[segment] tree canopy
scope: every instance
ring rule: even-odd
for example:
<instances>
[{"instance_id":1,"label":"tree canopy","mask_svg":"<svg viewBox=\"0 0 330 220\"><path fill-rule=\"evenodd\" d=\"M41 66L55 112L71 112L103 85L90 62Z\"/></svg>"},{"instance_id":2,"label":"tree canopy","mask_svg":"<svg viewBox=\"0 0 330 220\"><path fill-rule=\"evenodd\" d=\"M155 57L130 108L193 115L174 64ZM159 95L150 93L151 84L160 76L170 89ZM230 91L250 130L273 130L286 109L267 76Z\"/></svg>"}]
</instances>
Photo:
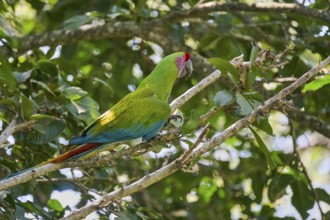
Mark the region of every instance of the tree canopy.
<instances>
[{"instance_id":1,"label":"tree canopy","mask_svg":"<svg viewBox=\"0 0 330 220\"><path fill-rule=\"evenodd\" d=\"M108 0L79 1L72 0L3 0L0 4L0 144L0 219L81 219L87 217L105 219L112 218L129 219L330 219L330 98L329 52L330 44L330 5L328 0L247 1L145 0L112 1ZM183 116L184 123L173 120L152 140L141 143L135 141L118 143L114 151L102 152L90 158L36 167L11 178L6 176L37 165L68 150L67 142L92 121L137 87L163 57L177 51L189 51L194 67L193 75L187 80L177 80L170 96L172 112Z\"/></svg>"}]
</instances>

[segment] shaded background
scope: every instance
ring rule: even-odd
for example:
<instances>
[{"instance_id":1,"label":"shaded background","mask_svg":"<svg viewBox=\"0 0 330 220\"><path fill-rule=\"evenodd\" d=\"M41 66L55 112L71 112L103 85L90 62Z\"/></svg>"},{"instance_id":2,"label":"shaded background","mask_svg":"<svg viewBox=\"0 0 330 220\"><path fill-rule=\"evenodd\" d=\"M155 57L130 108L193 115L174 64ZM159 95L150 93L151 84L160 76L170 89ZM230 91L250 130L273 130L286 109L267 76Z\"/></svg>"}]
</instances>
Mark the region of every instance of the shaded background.
<instances>
[{"instance_id":1,"label":"shaded background","mask_svg":"<svg viewBox=\"0 0 330 220\"><path fill-rule=\"evenodd\" d=\"M217 57L228 60L243 54L244 60L249 61L252 47L271 51L265 61L253 68L253 87L244 92L257 91L259 95L250 99L261 101L275 94L329 55L330 39L328 21L302 13L287 13L270 1L265 5L275 8L276 13L251 8L245 11L243 6L229 0L222 9L196 10L201 5L207 5L207 1L144 0L126 1L24 0L19 1L11 0L0 4L0 34L0 84L1 88L0 115L2 130L14 119L19 123L36 119L38 124L15 133L1 149L1 176L41 163L64 150L66 141L77 134L90 122L135 88L144 77L148 75L163 56L176 51L187 51L191 53L194 65L194 73L188 81L179 80L175 85L170 100L174 99L209 74L214 67L205 62L206 58ZM266 127L257 126L256 130L270 151L277 168L269 170L266 158L249 130L243 130L204 156L190 172L178 172L146 189L92 214L101 218L117 216L128 219L267 219L272 216L281 219L322 218L315 201L319 201L325 214L329 209L330 177L330 150L329 135L306 118L311 117L320 121L326 127L329 123L329 82L320 86L314 85L304 91L300 89L289 96L298 112L272 111L266 118ZM42 178L14 187L0 205L0 213L5 220L14 215L19 219L37 217L48 219L53 217L58 218L98 196L138 179L178 157L193 142L200 131L199 118L215 105L222 97L215 98L217 92L226 90L234 94L238 88L226 75L197 95L180 109L186 118L181 132L184 137L159 151L132 158L126 157L111 163L108 167L72 170L68 169L50 174L49 179ZM206 138L224 129L243 116L244 107L238 103L234 107L220 111L210 119L210 130ZM329 12L329 3L325 0L315 1L284 1L323 12ZM78 34L43 35L60 29L74 32L80 30ZM117 27L113 35L98 26ZM46 43L40 45L36 42L43 37ZM315 187L310 190L308 176ZM329 80L321 73L316 78ZM253 1L238 1L242 3L253 3ZM68 202L70 198L76 198L76 201Z\"/></svg>"}]
</instances>

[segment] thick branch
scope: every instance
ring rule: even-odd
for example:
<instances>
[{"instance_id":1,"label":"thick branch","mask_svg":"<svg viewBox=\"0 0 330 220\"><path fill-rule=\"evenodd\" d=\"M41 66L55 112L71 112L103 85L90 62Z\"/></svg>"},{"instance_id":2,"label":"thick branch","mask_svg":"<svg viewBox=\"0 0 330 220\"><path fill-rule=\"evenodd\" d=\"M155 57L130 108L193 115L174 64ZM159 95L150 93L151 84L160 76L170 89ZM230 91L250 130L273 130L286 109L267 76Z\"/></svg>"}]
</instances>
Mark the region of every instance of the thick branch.
<instances>
[{"instance_id":1,"label":"thick branch","mask_svg":"<svg viewBox=\"0 0 330 220\"><path fill-rule=\"evenodd\" d=\"M171 106L172 112L173 112L178 108L180 107L194 96L201 91L206 87L216 81L221 76L221 72L218 70L216 70L193 87L188 90L183 94L172 102L170 106Z\"/></svg>"},{"instance_id":2,"label":"thick branch","mask_svg":"<svg viewBox=\"0 0 330 220\"><path fill-rule=\"evenodd\" d=\"M202 156L202 155L225 141L225 139L233 135L256 120L259 115L269 112L277 102L281 100L318 73L323 68L330 63L330 56L329 56L317 66L304 74L292 84L284 89L274 96L266 101L254 110L248 115L235 123L222 132L215 135L212 139L196 148L191 154L185 162L188 163ZM133 183L120 189L107 194L87 205L71 213L63 219L69 220L76 219L80 219L86 216L93 211L101 209L110 203L131 194L142 190L152 184L161 180L175 172L179 167L176 165L181 162L180 157L174 161Z\"/></svg>"},{"instance_id":3,"label":"thick branch","mask_svg":"<svg viewBox=\"0 0 330 220\"><path fill-rule=\"evenodd\" d=\"M15 119L13 120L12 120L1 134L0 137L0 148L4 148L6 146L5 143L6 143L9 136L12 135L17 132L22 130L30 128L35 122L34 120L28 121L18 124L17 123Z\"/></svg>"},{"instance_id":4,"label":"thick branch","mask_svg":"<svg viewBox=\"0 0 330 220\"><path fill-rule=\"evenodd\" d=\"M307 7L303 7L297 4L287 3L265 2L254 3L250 4L242 3L234 3L212 2L206 2L208 3L201 4L195 8L191 11L190 11L189 15L198 16L198 14L203 14L221 11L225 11L232 12L230 11L240 12L244 11L245 12L258 12L281 13L290 13L299 14L303 16L318 19L328 23L330 22L330 14L324 11L313 9Z\"/></svg>"},{"instance_id":5,"label":"thick branch","mask_svg":"<svg viewBox=\"0 0 330 220\"><path fill-rule=\"evenodd\" d=\"M118 38L139 36L148 39L165 47L168 42L164 42L164 38L163 34L166 22L181 22L186 19L203 16L210 13L221 12L255 12L259 13L263 12L270 13L292 13L324 21L326 24L330 23L330 14L325 11L318 10L300 6L296 4L286 3L257 3L253 4L235 3L207 2L209 3L200 4L190 10L186 10L174 11L163 17L137 23L129 21L109 23L102 25L87 25L75 30L56 30L52 32L34 35L31 35L17 40L21 43L16 50L20 53L43 46L53 46L74 43L83 40L94 40L110 38ZM0 49L0 53L11 53L7 47L3 46Z\"/></svg>"}]
</instances>

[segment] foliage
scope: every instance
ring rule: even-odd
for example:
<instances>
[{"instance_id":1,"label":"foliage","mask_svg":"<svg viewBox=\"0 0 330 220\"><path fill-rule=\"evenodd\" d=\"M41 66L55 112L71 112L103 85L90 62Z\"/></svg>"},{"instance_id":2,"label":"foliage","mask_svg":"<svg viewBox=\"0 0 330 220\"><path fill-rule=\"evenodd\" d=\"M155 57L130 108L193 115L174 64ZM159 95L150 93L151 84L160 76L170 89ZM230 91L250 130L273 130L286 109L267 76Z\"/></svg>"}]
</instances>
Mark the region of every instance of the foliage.
<instances>
[{"instance_id":1,"label":"foliage","mask_svg":"<svg viewBox=\"0 0 330 220\"><path fill-rule=\"evenodd\" d=\"M88 39L83 38L85 27L124 22L140 23L165 18L172 13L196 8L201 3L197 0L184 2L173 0L163 1L145 0L115 1L105 0L84 1L66 0L31 0L9 1L0 6L0 49L7 52L0 53L0 119L4 130L14 119L18 124L33 122L28 128L20 129L13 133L14 143L10 142L0 148L0 178L43 162L66 150L65 142L77 134L90 122L135 88L144 77L151 72L157 62L162 56L178 50L191 52L195 70L190 79L177 82L171 94L171 101L194 85L216 68L223 72L222 78L198 94L181 108L185 119L181 132L181 140L168 144L158 153L151 152L137 157L123 157L104 167L77 169L84 171L73 179L71 171L50 173L46 179L37 179L11 188L7 195L1 198L0 209L1 219L9 219L14 216L18 219L31 218L58 219L77 207L81 207L104 193L110 192L138 179L180 156L187 147L191 147L200 133L200 117L216 106L219 110L208 120L210 128L204 139L209 139L252 111L264 101L281 90L329 55L330 36L328 23L315 18L308 19L301 13L270 13L262 11L238 12L232 13L228 11L205 13L181 20L169 19L160 26L150 26L155 33L161 34L161 42L144 35L125 33L112 39L103 37L102 30L93 32ZM309 127L302 126L302 122L279 107L271 112L259 116L258 121L230 138L206 154L185 171L180 171L125 199L120 200L97 212L101 219L114 214L121 219L265 219L272 217L280 219L299 218L306 219L315 203L321 201L329 205L329 168L322 175L322 164L330 160L329 135L316 140L314 130ZM329 76L320 71L319 76L287 97L299 109L303 109L306 116L314 116L327 125L330 121ZM49 38L49 44L20 51L22 37L55 32L61 28L68 31L81 30L81 39L65 39L56 44ZM72 190L80 193L79 203L66 206L63 201L53 198L54 191ZM319 0L303 7L326 12L330 8L326 0ZM243 54L250 66L239 70L228 61ZM298 211L283 215L278 204L291 196L289 203ZM198 62L198 55L209 58L207 63ZM32 195L33 202L23 200L25 195ZM305 136L314 141L311 147L305 139ZM323 217L330 215L323 206ZM307 153L316 159L307 159ZM302 1L285 1L297 4Z\"/></svg>"}]
</instances>

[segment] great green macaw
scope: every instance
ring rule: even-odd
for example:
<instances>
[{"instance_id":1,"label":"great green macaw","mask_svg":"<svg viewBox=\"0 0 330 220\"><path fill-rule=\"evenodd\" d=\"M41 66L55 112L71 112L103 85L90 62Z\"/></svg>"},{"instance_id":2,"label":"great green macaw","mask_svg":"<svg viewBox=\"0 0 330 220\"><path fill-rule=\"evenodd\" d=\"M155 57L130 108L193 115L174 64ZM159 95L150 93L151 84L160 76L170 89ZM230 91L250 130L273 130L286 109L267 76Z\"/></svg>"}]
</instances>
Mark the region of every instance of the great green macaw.
<instances>
[{"instance_id":1,"label":"great green macaw","mask_svg":"<svg viewBox=\"0 0 330 220\"><path fill-rule=\"evenodd\" d=\"M81 135L70 140L68 145L77 145L77 147L44 163L58 163L68 159L75 159L89 155L94 152L99 150L107 144L113 143L126 140L130 140L142 137L142 140L147 140L155 136L165 123L170 115L171 109L168 103L168 99L176 79L184 77L188 78L192 72L192 64L189 53L185 52L177 52L164 57L151 73L140 84L137 89L129 94L85 128L81 133Z\"/></svg>"}]
</instances>

